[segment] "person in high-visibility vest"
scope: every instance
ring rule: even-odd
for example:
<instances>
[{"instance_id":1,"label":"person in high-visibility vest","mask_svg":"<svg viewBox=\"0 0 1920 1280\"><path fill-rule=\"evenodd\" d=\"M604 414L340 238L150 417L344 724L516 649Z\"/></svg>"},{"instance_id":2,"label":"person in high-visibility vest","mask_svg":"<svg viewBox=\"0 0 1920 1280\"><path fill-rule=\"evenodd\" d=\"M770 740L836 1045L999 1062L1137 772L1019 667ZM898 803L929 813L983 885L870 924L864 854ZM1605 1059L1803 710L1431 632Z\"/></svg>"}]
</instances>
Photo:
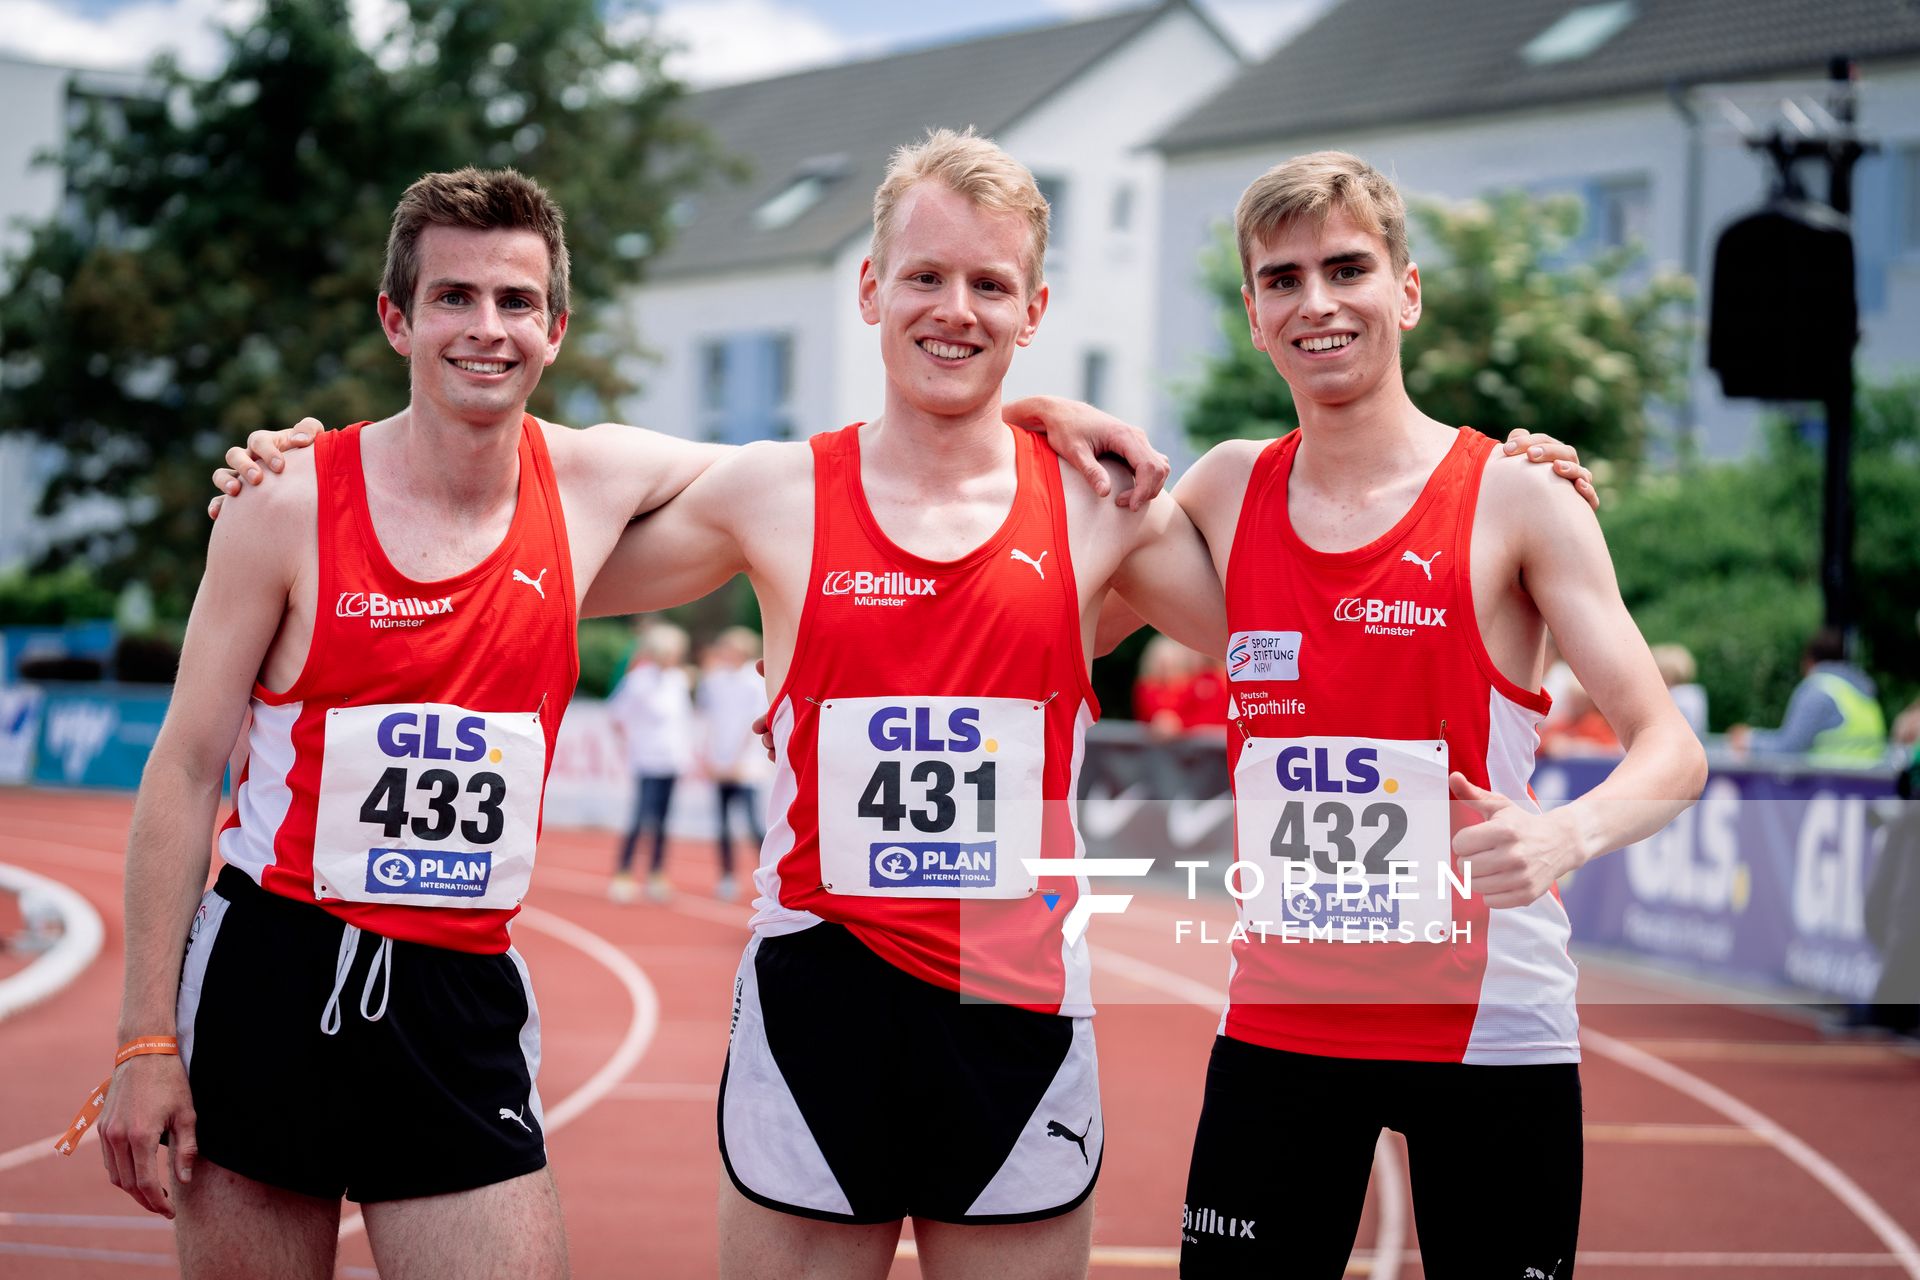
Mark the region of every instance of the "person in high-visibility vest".
<instances>
[{"instance_id":1,"label":"person in high-visibility vest","mask_svg":"<svg viewBox=\"0 0 1920 1280\"><path fill-rule=\"evenodd\" d=\"M1872 680L1864 671L1846 660L1843 636L1833 628L1821 628L1808 643L1802 657L1803 678L1790 697L1785 719L1777 729L1758 729L1738 724L1729 730L1728 743L1737 752L1767 756L1802 756L1810 764L1825 766L1870 766L1882 762L1887 750L1887 728Z\"/></svg>"}]
</instances>

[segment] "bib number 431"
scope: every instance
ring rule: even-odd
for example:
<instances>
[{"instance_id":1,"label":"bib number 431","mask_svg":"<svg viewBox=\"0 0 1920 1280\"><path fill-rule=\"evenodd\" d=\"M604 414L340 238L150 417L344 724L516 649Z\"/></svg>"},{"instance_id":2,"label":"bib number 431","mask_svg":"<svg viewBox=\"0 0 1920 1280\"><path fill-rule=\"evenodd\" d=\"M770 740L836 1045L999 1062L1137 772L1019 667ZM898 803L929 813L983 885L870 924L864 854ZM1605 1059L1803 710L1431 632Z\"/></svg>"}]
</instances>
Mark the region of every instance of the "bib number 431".
<instances>
[{"instance_id":1,"label":"bib number 431","mask_svg":"<svg viewBox=\"0 0 1920 1280\"><path fill-rule=\"evenodd\" d=\"M877 763L858 807L859 817L877 819L885 832L899 831L904 820L921 833L938 834L951 831L959 814L954 792L957 770L945 761L923 761L912 768L910 778L926 807L910 807L902 798L902 763L893 759ZM996 763L988 761L957 777L973 790L973 824L976 832L991 833L995 826Z\"/></svg>"},{"instance_id":2,"label":"bib number 431","mask_svg":"<svg viewBox=\"0 0 1920 1280\"><path fill-rule=\"evenodd\" d=\"M1039 856L1045 752L1044 707L1026 699L926 697L922 698L837 698L821 703L818 753L821 884L832 893L868 896L1009 898L1030 894L1038 885L1021 860Z\"/></svg>"}]
</instances>

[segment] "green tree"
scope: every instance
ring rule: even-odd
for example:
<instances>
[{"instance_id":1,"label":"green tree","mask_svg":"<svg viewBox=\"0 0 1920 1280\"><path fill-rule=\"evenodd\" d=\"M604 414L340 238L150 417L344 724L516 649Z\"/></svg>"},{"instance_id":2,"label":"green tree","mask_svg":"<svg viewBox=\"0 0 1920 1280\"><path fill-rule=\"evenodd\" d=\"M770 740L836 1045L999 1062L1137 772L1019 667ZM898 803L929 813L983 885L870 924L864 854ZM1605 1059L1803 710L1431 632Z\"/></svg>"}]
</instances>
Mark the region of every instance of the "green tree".
<instances>
[{"instance_id":1,"label":"green tree","mask_svg":"<svg viewBox=\"0 0 1920 1280\"><path fill-rule=\"evenodd\" d=\"M1686 368L1687 330L1676 305L1692 296L1686 278L1658 273L1639 286L1632 283L1639 250L1630 247L1604 252L1584 261L1566 261L1582 220L1577 201L1511 194L1455 205L1416 202L1411 211L1415 258L1422 268L1424 313L1419 326L1404 336L1402 361L1409 393L1424 411L1444 421L1472 424L1500 437L1515 427L1546 431L1577 445L1590 459L1638 460L1649 434L1649 405L1678 397ZM1250 345L1241 292L1240 263L1229 231L1203 257L1204 278L1217 299L1225 343L1187 394L1186 429L1197 449L1233 437L1270 438L1298 425L1291 394L1267 357Z\"/></svg>"},{"instance_id":2,"label":"green tree","mask_svg":"<svg viewBox=\"0 0 1920 1280\"><path fill-rule=\"evenodd\" d=\"M129 499L129 527L54 551L55 563L83 555L100 563L109 584L139 575L152 585L163 610L178 609L198 577L205 539L205 477L222 445L309 412L334 425L391 412L405 402L407 374L373 320L388 217L399 192L422 173L467 165L512 165L544 182L568 212L574 295L567 352L542 381L534 412L589 417L622 388L612 360L620 341L604 303L637 278L668 227L668 207L711 163L711 153L672 111L683 90L660 70L661 46L611 29L595 0L412 0L381 48L360 48L350 31L348 0L267 0L250 26L228 31L226 65L210 79L192 80L163 58L149 72L156 92L95 108L56 160L69 176L70 209L40 228L6 273L15 285L0 303L0 423L63 445L70 461L42 499L47 512L93 492Z\"/></svg>"},{"instance_id":3,"label":"green tree","mask_svg":"<svg viewBox=\"0 0 1920 1280\"><path fill-rule=\"evenodd\" d=\"M1739 722L1777 724L1800 674L1799 653L1823 616L1818 566L1824 452L1817 436L1782 418L1770 423L1765 450L1745 461L1690 466L1678 472L1635 476L1610 494L1601 514L1625 600L1649 642L1681 642L1695 652L1715 728ZM1895 713L1920 691L1920 634L1915 633L1920 579L1920 380L1864 387L1857 398L1854 464L1856 604L1862 662L1875 676L1885 709Z\"/></svg>"}]
</instances>

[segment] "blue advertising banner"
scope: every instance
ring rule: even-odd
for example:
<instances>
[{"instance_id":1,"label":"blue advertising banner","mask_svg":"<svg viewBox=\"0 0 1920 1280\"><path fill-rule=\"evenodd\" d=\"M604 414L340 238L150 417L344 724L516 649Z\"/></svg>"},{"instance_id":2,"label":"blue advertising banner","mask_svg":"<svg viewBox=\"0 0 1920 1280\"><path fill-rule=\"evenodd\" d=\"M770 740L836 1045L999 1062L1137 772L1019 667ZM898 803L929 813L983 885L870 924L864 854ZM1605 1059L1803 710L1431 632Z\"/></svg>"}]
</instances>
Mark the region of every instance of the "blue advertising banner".
<instances>
[{"instance_id":1,"label":"blue advertising banner","mask_svg":"<svg viewBox=\"0 0 1920 1280\"><path fill-rule=\"evenodd\" d=\"M1885 776L1715 767L1698 804L1653 838L1594 861L1561 883L1576 941L1639 953L1739 985L1795 988L1851 1003L1871 1000L1882 961L1866 936L1867 889L1886 840L1886 819L1897 804L1890 779ZM1556 807L1596 786L1612 768L1614 761L1560 760L1540 762L1532 786L1543 808Z\"/></svg>"},{"instance_id":2,"label":"blue advertising banner","mask_svg":"<svg viewBox=\"0 0 1920 1280\"><path fill-rule=\"evenodd\" d=\"M171 687L94 684L66 688L56 685L45 686L32 778L37 783L57 785L135 789L166 712Z\"/></svg>"},{"instance_id":3,"label":"blue advertising banner","mask_svg":"<svg viewBox=\"0 0 1920 1280\"><path fill-rule=\"evenodd\" d=\"M111 661L117 638L117 628L112 620L94 620L60 625L0 627L0 684L18 681L21 662L37 658L69 656L93 659L103 664Z\"/></svg>"},{"instance_id":4,"label":"blue advertising banner","mask_svg":"<svg viewBox=\"0 0 1920 1280\"><path fill-rule=\"evenodd\" d=\"M40 719L41 692L37 686L0 686L0 784L13 784L25 782L30 775Z\"/></svg>"}]
</instances>

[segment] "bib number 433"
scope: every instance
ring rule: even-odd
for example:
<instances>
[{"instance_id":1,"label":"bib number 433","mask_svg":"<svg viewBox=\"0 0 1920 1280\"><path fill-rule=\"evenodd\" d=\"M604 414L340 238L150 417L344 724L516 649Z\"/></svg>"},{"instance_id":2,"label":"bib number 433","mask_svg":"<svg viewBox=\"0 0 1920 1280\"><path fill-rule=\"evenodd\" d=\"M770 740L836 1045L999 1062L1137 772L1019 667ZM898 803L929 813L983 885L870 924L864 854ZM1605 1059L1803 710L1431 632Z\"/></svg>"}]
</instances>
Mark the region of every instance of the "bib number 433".
<instances>
[{"instance_id":1,"label":"bib number 433","mask_svg":"<svg viewBox=\"0 0 1920 1280\"><path fill-rule=\"evenodd\" d=\"M317 897L414 905L499 908L517 905L530 882L545 761L545 738L536 713L483 713L445 704L390 704L329 709L314 849L315 890Z\"/></svg>"}]
</instances>

